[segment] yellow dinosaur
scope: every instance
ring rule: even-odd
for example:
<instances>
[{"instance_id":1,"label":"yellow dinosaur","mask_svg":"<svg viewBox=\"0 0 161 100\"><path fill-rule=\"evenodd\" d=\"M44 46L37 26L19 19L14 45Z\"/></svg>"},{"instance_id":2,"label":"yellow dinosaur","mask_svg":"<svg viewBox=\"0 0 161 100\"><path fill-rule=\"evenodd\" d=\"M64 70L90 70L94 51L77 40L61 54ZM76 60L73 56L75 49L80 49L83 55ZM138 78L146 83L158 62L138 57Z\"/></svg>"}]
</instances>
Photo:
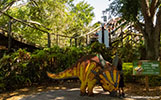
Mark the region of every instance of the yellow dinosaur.
<instances>
[{"instance_id":1,"label":"yellow dinosaur","mask_svg":"<svg viewBox=\"0 0 161 100\"><path fill-rule=\"evenodd\" d=\"M111 66L109 62L106 62L107 67L102 66L100 62L98 57L93 55L87 55L78 60L77 63L72 66L73 67L68 68L62 72L55 74L47 72L47 74L50 78L55 79L63 79L73 77L77 77L79 78L81 82L80 91L82 96L88 93L89 96L93 95L93 90L94 86L98 83L100 83L102 87L105 91L109 91L111 94L114 90L115 92L118 88L120 76L119 72L114 68L111 68ZM87 88L87 93L86 91Z\"/></svg>"}]
</instances>

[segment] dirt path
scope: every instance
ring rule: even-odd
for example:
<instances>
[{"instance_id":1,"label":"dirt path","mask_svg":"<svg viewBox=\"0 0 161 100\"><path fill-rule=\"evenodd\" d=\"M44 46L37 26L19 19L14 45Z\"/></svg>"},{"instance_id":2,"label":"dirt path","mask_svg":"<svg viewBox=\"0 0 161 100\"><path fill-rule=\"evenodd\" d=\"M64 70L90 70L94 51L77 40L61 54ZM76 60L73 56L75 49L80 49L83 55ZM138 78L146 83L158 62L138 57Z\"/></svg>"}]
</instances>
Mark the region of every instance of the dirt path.
<instances>
[{"instance_id":1,"label":"dirt path","mask_svg":"<svg viewBox=\"0 0 161 100\"><path fill-rule=\"evenodd\" d=\"M79 87L80 83L76 83L72 82L74 83L67 83L56 85L49 85L51 86L45 85L39 86L27 88L19 89L15 91L6 93L1 93L0 96L0 100L123 100L117 97L110 97L108 92L103 92L102 88L99 86L98 86L94 88L94 93L95 93L94 97L82 96L79 95L80 91ZM135 84L126 84L125 90L126 96L127 97L123 99L126 100L160 100L161 98L161 86L155 87L151 87L149 92L146 92L144 86Z\"/></svg>"}]
</instances>

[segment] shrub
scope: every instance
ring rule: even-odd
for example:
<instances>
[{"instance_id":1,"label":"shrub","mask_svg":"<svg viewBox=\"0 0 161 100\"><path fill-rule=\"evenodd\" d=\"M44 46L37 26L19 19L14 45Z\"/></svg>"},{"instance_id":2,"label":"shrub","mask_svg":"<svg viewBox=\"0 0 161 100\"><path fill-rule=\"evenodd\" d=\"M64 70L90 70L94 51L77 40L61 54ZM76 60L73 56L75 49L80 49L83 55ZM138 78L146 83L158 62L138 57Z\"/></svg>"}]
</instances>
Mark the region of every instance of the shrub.
<instances>
[{"instance_id":1,"label":"shrub","mask_svg":"<svg viewBox=\"0 0 161 100\"><path fill-rule=\"evenodd\" d=\"M37 50L31 53L23 49L19 49L19 50L13 53L5 55L0 60L0 89L6 90L13 89L21 87L28 85L32 85L34 83L41 83L45 81L49 81L49 79L46 74L46 71L52 72L56 73L62 71L67 68L71 66L80 58L85 55L90 54L95 54L96 52L101 53L105 60L112 62L112 56L113 52L110 48L106 48L105 45L96 42L86 47L77 48L75 47L69 47L61 48L58 46L54 46L51 48L45 48L42 50ZM144 76L133 76L132 73L132 63L124 63L123 66L125 81L126 82L131 82L135 83L137 82L141 83L144 83ZM160 85L160 82L161 76L150 76L150 80L149 81L150 85Z\"/></svg>"},{"instance_id":2,"label":"shrub","mask_svg":"<svg viewBox=\"0 0 161 100\"><path fill-rule=\"evenodd\" d=\"M21 87L25 85L31 85L34 83L40 83L48 80L48 78L46 74L46 71L48 71L56 73L65 69L75 63L81 56L86 55L86 54L83 49L83 48L70 47L62 48L57 47L59 46L55 46L52 48L45 48L42 50L36 50L35 52L31 53L23 49L19 49L19 50L13 53L6 55L5 54L1 60L0 58L0 89L5 89L7 90Z\"/></svg>"}]
</instances>

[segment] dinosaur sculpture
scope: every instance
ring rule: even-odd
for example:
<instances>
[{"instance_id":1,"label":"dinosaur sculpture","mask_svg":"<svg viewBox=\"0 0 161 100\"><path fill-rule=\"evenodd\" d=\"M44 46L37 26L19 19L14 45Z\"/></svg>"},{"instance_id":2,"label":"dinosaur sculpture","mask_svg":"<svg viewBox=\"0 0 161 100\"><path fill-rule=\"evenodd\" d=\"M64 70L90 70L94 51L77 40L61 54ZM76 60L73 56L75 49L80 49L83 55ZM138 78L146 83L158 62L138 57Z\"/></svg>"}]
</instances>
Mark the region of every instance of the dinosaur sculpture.
<instances>
[{"instance_id":1,"label":"dinosaur sculpture","mask_svg":"<svg viewBox=\"0 0 161 100\"><path fill-rule=\"evenodd\" d=\"M111 68L109 62L106 62L106 65L108 66L105 67L100 64L99 59L97 56L93 55L87 55L78 60L76 64L75 64L71 67L65 70L64 71L57 74L55 74L47 72L47 74L50 78L55 79L62 79L74 77L78 77L79 78L81 82L80 91L80 95L82 95L82 96L86 94L86 88L88 93L89 96L93 95L93 89L96 84L99 83L105 91L109 91L111 94L114 90L115 91L118 89L119 81L120 76L118 71L114 68Z\"/></svg>"}]
</instances>

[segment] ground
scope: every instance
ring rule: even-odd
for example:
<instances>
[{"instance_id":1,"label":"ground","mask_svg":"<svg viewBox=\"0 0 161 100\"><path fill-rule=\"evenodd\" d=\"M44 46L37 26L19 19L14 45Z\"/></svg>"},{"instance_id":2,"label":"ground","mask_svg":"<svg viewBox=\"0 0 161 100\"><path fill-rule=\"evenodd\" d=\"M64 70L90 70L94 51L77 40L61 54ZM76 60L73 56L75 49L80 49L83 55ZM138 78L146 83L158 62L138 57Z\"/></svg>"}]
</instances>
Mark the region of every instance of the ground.
<instances>
[{"instance_id":1,"label":"ground","mask_svg":"<svg viewBox=\"0 0 161 100\"><path fill-rule=\"evenodd\" d=\"M100 86L96 86L94 90L95 95L92 97L85 96L83 97L79 96L79 90L80 82L77 82L73 81L75 82L71 82L59 83L55 84L54 82L50 84L46 84L38 85L32 87L28 87L20 89L14 90L16 91L1 93L0 96L0 100L45 100L75 100L79 98L81 100L87 99L88 100L105 100L105 97L107 100L107 98L111 100L121 100L117 97L110 97L108 94L108 92L103 92L102 88ZM126 83L125 91L127 99L126 97L124 100L143 100L139 98L143 98L145 100L150 100L148 99L156 100L160 100L161 98L161 86L150 87L149 92L146 92L145 86L143 85L136 84Z\"/></svg>"}]
</instances>

